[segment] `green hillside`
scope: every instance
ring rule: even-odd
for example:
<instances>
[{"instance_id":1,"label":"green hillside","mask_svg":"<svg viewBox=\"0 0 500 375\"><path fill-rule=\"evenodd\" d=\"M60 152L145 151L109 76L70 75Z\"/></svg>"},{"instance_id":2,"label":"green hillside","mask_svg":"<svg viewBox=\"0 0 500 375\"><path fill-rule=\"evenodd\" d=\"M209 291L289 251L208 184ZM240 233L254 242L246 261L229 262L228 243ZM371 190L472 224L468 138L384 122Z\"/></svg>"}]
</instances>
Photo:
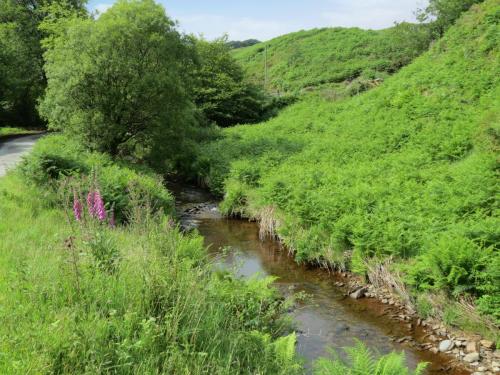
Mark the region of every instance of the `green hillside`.
<instances>
[{"instance_id":1,"label":"green hillside","mask_svg":"<svg viewBox=\"0 0 500 375\"><path fill-rule=\"evenodd\" d=\"M325 261L346 266L360 273L367 271L362 260L393 256L413 266L405 275L406 280L416 290L445 290L451 295L469 294L477 297L479 309L500 319L500 256L498 249L500 221L498 217L498 142L500 134L500 3L496 0L487 0L482 5L473 7L426 53L374 90L339 103L333 103L317 98L309 98L284 110L278 117L263 124L226 129L223 138L205 148L198 166L200 176L216 193L224 194L223 208L228 212L238 213L264 220L270 230L275 229L287 245L294 250L299 261ZM349 33L376 38L377 33L348 30L313 31L318 36L339 33ZM294 87L302 87L322 80L312 73ZM238 57L242 61L260 46L240 51ZM298 33L289 38L307 37L308 33Z\"/></svg>"},{"instance_id":2,"label":"green hillside","mask_svg":"<svg viewBox=\"0 0 500 375\"><path fill-rule=\"evenodd\" d=\"M295 92L320 86L338 91L349 90L356 92L365 88L360 84L369 85L375 79L382 79L408 63L427 47L428 35L424 26L402 24L396 27L378 31L353 28L327 28L296 32L245 48L236 49L233 55L242 66L255 84L262 86L265 81L265 66L266 54L265 49L267 45L268 90L279 92ZM362 82L351 82L357 79Z\"/></svg>"}]
</instances>

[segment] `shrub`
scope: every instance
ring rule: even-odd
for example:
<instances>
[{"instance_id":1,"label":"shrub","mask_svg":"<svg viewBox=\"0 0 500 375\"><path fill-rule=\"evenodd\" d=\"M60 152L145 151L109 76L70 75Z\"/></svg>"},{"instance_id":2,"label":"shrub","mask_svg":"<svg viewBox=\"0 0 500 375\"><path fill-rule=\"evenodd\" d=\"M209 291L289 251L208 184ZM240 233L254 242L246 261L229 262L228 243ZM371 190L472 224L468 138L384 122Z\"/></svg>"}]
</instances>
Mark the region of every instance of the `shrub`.
<instances>
[{"instance_id":1,"label":"shrub","mask_svg":"<svg viewBox=\"0 0 500 375\"><path fill-rule=\"evenodd\" d=\"M155 210L162 210L166 213L172 213L174 208L174 201L172 196L164 187L161 179L155 174L146 168L141 168L123 163L112 163L110 157L99 153L86 151L74 141L60 135L51 135L40 140L36 145L33 151L21 164L20 169L27 178L38 185L48 187L56 191L60 178L71 176L78 178L96 179L101 189L101 193L106 203L106 209L114 209L118 221L124 221L128 212L132 207L130 192L131 188L135 189L145 196L150 196L152 205Z\"/></svg>"}]
</instances>

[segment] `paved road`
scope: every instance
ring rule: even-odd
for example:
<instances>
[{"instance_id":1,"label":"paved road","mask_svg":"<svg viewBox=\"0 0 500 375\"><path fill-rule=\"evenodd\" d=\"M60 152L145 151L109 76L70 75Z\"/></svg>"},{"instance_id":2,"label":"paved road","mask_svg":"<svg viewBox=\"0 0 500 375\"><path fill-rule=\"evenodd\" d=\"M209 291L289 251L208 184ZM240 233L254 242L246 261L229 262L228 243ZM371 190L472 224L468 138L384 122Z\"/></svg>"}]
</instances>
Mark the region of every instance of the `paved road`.
<instances>
[{"instance_id":1,"label":"paved road","mask_svg":"<svg viewBox=\"0 0 500 375\"><path fill-rule=\"evenodd\" d=\"M4 141L0 140L0 177L5 175L8 169L10 169L16 165L21 159L23 155L27 154L32 148L38 139L44 135L40 134L23 136L18 137L9 139Z\"/></svg>"}]
</instances>

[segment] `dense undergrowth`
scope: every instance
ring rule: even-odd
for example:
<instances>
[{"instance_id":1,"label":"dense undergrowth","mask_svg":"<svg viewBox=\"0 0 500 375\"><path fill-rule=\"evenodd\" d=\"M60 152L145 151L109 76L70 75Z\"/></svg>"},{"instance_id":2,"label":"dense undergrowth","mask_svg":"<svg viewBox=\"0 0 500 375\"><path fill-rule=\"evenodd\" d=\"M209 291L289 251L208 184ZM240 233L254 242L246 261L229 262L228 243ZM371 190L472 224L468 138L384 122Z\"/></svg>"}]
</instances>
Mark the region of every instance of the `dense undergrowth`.
<instances>
[{"instance_id":1,"label":"dense undergrowth","mask_svg":"<svg viewBox=\"0 0 500 375\"><path fill-rule=\"evenodd\" d=\"M228 214L240 214L264 220L270 232L275 231L296 255L297 260L327 262L365 274L367 260L391 257L400 260L398 268L403 269L406 281L414 292L444 290L449 296L474 296L479 311L500 322L500 271L498 201L498 147L500 116L500 39L500 6L496 0L489 0L470 9L429 51L373 90L340 103L333 103L317 98L309 98L284 110L277 118L258 125L237 127L225 130L223 137L203 148L196 167L199 176L214 192L224 196L222 207ZM240 59L245 54L263 47L256 45L240 52ZM314 31L318 35L340 31ZM293 68L287 71L300 74L301 70Z\"/></svg>"},{"instance_id":2,"label":"dense undergrowth","mask_svg":"<svg viewBox=\"0 0 500 375\"><path fill-rule=\"evenodd\" d=\"M17 170L0 180L0 217L9 219L0 221L0 336L0 370L1 374L36 373L67 374L284 374L304 373L304 369L295 351L295 334L289 334L291 326L285 313L291 302L282 299L271 285L272 278L239 279L226 272L215 271L207 257L202 238L198 235L181 233L170 216L171 208L158 209L153 202L160 194L167 203L171 197L151 171L130 165L112 163L102 154L86 152L64 136L48 136L37 144L34 151ZM375 360L374 355L360 343L354 348L348 349L350 360L348 367L338 360L324 358L317 361L315 373L376 368L384 375L410 373L406 367L404 354L393 353ZM129 196L129 203L120 211L127 224L114 223L109 198L119 193ZM103 198L105 204L102 211L94 205Z\"/></svg>"},{"instance_id":3,"label":"dense undergrowth","mask_svg":"<svg viewBox=\"0 0 500 375\"><path fill-rule=\"evenodd\" d=\"M323 94L334 99L359 93L377 85L390 74L406 65L427 48L429 41L429 34L425 25L401 24L395 27L378 31L353 28L327 28L296 32L245 48L236 49L233 54L255 84L264 85L265 77L266 45L267 51L268 82L266 89L274 92L295 94L302 90L322 88Z\"/></svg>"},{"instance_id":4,"label":"dense undergrowth","mask_svg":"<svg viewBox=\"0 0 500 375\"><path fill-rule=\"evenodd\" d=\"M154 212L154 199L171 204L170 194L149 173L110 163L108 157L83 152L61 137L50 137L41 141L21 169L0 180L0 319L0 374L39 373L73 374L78 373L142 374L146 373L187 374L224 374L247 373L290 374L301 370L294 352L295 335L283 336L289 326L282 313L288 306L269 285L272 279L243 281L226 274L212 271L200 236L182 234L171 220L159 211ZM120 193L133 197L123 212L129 224L112 226L110 206L96 217L87 212L85 197L89 186L101 192L107 204ZM86 175L90 167L94 171Z\"/></svg>"}]
</instances>

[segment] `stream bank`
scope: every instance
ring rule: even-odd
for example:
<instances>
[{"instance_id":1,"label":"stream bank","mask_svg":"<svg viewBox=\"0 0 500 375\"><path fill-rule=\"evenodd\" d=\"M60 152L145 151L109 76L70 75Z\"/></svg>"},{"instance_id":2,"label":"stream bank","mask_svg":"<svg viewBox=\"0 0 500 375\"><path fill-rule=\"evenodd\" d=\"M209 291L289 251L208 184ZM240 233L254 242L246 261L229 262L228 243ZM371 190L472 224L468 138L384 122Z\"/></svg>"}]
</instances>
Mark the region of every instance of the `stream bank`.
<instances>
[{"instance_id":1,"label":"stream bank","mask_svg":"<svg viewBox=\"0 0 500 375\"><path fill-rule=\"evenodd\" d=\"M414 369L419 362L429 362L427 374L440 374L463 375L471 373L451 353L431 352L428 342L429 333L422 323L411 317L402 314L396 303L383 303L375 298L370 298L372 291L367 290L367 298L355 299L346 295L355 281L346 274L333 273L307 265L299 265L277 241L259 239L259 229L256 223L247 221L222 217L217 210L217 201L205 191L195 187L178 184L169 184L169 188L176 197L177 207L182 225L187 229L196 229L202 235L217 266L234 269L241 278L256 275L278 277L275 286L285 295L292 293L303 292L309 296L305 301L299 302L295 310L290 313L297 330L297 352L305 358L307 368L317 357L328 356L328 348L332 348L342 355L344 347L353 345L356 339L363 341L368 347L383 354L393 350L405 352L408 365Z\"/></svg>"}]
</instances>

